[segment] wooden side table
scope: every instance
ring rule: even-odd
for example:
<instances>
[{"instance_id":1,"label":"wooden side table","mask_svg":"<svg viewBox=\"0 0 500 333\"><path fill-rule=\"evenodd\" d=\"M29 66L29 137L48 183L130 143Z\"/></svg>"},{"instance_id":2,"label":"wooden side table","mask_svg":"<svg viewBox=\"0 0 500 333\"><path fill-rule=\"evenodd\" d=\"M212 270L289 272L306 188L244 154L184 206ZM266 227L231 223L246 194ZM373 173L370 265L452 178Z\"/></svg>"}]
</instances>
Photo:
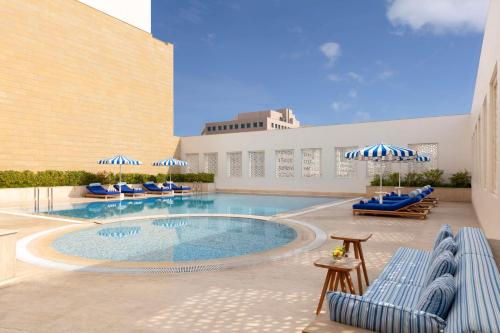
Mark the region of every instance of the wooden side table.
<instances>
[{"instance_id":1,"label":"wooden side table","mask_svg":"<svg viewBox=\"0 0 500 333\"><path fill-rule=\"evenodd\" d=\"M355 258L361 260L361 268L362 268L366 284L366 286L369 286L369 281L362 248L361 242L365 242L372 237L372 233L351 233L353 234L341 233L340 232L331 235L330 238L337 240L342 240L346 251L347 252L349 251L350 245L352 242L354 250ZM358 280L359 278L359 267L358 269Z\"/></svg>"},{"instance_id":2,"label":"wooden side table","mask_svg":"<svg viewBox=\"0 0 500 333\"><path fill-rule=\"evenodd\" d=\"M353 283L350 274L351 270L358 269L358 281L360 281L359 268L361 264L361 260L352 258L343 258L340 260L335 261L330 257L326 258L322 258L314 262L314 266L328 269L316 312L317 316L321 310L325 296L327 291L336 291L340 283L340 285L342 292L348 292L355 294ZM359 282L359 287L361 288L361 282ZM360 296L362 292L360 288Z\"/></svg>"}]
</instances>

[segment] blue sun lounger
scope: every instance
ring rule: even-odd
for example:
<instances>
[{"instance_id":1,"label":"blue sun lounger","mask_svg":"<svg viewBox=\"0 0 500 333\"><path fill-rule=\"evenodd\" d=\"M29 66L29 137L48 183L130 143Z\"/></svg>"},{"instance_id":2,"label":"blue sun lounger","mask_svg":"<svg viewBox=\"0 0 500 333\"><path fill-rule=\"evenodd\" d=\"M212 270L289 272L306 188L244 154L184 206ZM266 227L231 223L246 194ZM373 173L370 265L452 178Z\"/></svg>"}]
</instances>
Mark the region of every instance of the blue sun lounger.
<instances>
[{"instance_id":1,"label":"blue sun lounger","mask_svg":"<svg viewBox=\"0 0 500 333\"><path fill-rule=\"evenodd\" d=\"M180 193L191 192L192 190L192 188L188 186L177 186L175 183L171 182L165 182L163 185L166 187L164 188L169 188L175 192L176 193Z\"/></svg>"},{"instance_id":2,"label":"blue sun lounger","mask_svg":"<svg viewBox=\"0 0 500 333\"><path fill-rule=\"evenodd\" d=\"M127 183L123 182L121 183L115 184L114 187L115 189L120 190L120 185L121 187L121 192L125 194L127 196L131 196L133 197L137 195L144 195L145 193L145 191L143 189L131 188Z\"/></svg>"},{"instance_id":3,"label":"blue sun lounger","mask_svg":"<svg viewBox=\"0 0 500 333\"><path fill-rule=\"evenodd\" d=\"M353 205L353 215L376 215L385 216L408 217L423 219L425 219L429 211L428 207L424 207L420 205L423 196L419 195L402 200L394 201L385 201L381 203L373 199L367 202L363 201Z\"/></svg>"},{"instance_id":4,"label":"blue sun lounger","mask_svg":"<svg viewBox=\"0 0 500 333\"><path fill-rule=\"evenodd\" d=\"M143 186L146 190L147 193L152 194L158 194L162 195L167 194L172 194L172 192L169 188L161 187L161 188L157 186L154 182L150 181L143 184Z\"/></svg>"},{"instance_id":5,"label":"blue sun lounger","mask_svg":"<svg viewBox=\"0 0 500 333\"><path fill-rule=\"evenodd\" d=\"M88 192L85 195L86 197L101 198L107 199L109 197L119 197L120 193L117 191L109 191L103 187L100 183L92 183L88 185L87 184L86 188Z\"/></svg>"}]
</instances>

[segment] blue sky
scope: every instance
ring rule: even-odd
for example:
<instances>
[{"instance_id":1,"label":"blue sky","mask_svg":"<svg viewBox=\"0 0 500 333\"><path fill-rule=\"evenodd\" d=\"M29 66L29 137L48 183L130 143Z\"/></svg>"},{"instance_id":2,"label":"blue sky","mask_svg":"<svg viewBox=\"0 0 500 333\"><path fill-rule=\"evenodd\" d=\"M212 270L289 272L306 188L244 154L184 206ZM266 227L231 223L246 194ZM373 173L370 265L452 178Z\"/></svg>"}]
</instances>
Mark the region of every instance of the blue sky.
<instances>
[{"instance_id":1,"label":"blue sky","mask_svg":"<svg viewBox=\"0 0 500 333\"><path fill-rule=\"evenodd\" d=\"M205 122L232 119L237 113L273 108L292 107L302 124L319 125L450 114L469 113L482 39L482 28L488 0L314 0L248 0L244 1L152 0L152 32L156 38L173 43L175 47L174 111L176 135L198 135Z\"/></svg>"}]
</instances>

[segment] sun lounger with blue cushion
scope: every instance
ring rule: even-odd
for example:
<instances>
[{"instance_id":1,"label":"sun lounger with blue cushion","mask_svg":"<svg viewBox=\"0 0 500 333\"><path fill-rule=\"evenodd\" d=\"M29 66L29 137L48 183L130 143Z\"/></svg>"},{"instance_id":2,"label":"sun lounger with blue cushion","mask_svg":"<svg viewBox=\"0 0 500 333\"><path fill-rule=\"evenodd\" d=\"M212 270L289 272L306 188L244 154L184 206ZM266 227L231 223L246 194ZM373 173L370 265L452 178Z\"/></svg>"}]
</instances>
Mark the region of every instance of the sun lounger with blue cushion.
<instances>
[{"instance_id":1,"label":"sun lounger with blue cushion","mask_svg":"<svg viewBox=\"0 0 500 333\"><path fill-rule=\"evenodd\" d=\"M87 197L100 198L108 199L106 198L112 198L119 197L120 193L117 191L109 191L103 187L100 183L92 183L88 185L87 184L86 188L88 192L84 195Z\"/></svg>"},{"instance_id":2,"label":"sun lounger with blue cushion","mask_svg":"<svg viewBox=\"0 0 500 333\"><path fill-rule=\"evenodd\" d=\"M166 195L173 194L172 190L168 188L163 187L159 187L152 181L151 181L144 183L143 186L146 190L147 193L151 194L155 194Z\"/></svg>"},{"instance_id":3,"label":"sun lounger with blue cushion","mask_svg":"<svg viewBox=\"0 0 500 333\"><path fill-rule=\"evenodd\" d=\"M170 188L172 190L176 193L188 193L192 191L192 188L188 186L177 186L175 183L171 182L166 182L163 184L166 188Z\"/></svg>"},{"instance_id":4,"label":"sun lounger with blue cushion","mask_svg":"<svg viewBox=\"0 0 500 333\"><path fill-rule=\"evenodd\" d=\"M423 197L420 195L415 195L403 200L393 201L385 201L381 204L376 200L364 201L360 201L360 203L353 205L353 215L377 215L386 216L411 217L425 219L429 211L429 209L420 205L421 201Z\"/></svg>"},{"instance_id":5,"label":"sun lounger with blue cushion","mask_svg":"<svg viewBox=\"0 0 500 333\"><path fill-rule=\"evenodd\" d=\"M114 187L115 189L120 190L120 186L121 188L121 192L125 194L127 196L133 196L131 197L143 195L145 194L145 191L143 189L133 188L129 186L126 182L122 182L122 183L115 184Z\"/></svg>"},{"instance_id":6,"label":"sun lounger with blue cushion","mask_svg":"<svg viewBox=\"0 0 500 333\"><path fill-rule=\"evenodd\" d=\"M420 189L415 190L417 193L423 195L424 197L422 201L426 203L433 204L431 205L436 206L438 202L438 199L430 196L434 189L428 185ZM410 194L404 194L398 195L394 192L389 193L391 194L386 194L383 199L386 200L403 200L408 198Z\"/></svg>"}]
</instances>

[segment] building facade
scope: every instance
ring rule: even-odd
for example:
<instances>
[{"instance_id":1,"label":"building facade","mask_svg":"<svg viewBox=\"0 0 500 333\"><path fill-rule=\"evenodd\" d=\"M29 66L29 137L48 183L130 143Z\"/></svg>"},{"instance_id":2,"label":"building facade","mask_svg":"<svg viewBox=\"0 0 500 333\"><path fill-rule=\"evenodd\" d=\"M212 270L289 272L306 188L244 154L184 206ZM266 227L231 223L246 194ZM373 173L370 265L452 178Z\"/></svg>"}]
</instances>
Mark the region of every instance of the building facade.
<instances>
[{"instance_id":1,"label":"building facade","mask_svg":"<svg viewBox=\"0 0 500 333\"><path fill-rule=\"evenodd\" d=\"M295 128L300 127L300 123L295 116L292 109L288 108L282 108L284 109L268 110L253 112L239 113L234 120L217 122L212 122L206 123L201 135L221 134L228 133L275 130Z\"/></svg>"},{"instance_id":2,"label":"building facade","mask_svg":"<svg viewBox=\"0 0 500 333\"><path fill-rule=\"evenodd\" d=\"M59 0L28 0L18 1L0 0L0 62L4 64L0 69L0 170L61 170L116 171L113 166L98 165L96 160L120 154L145 162L139 171L136 167L126 167L124 172L159 172L158 168L151 167L152 161L175 155L178 148L178 138L173 136L173 45L156 39L148 32L117 18L77 1ZM148 5L148 1L135 1L136 4ZM122 3L114 1L117 7Z\"/></svg>"}]
</instances>

